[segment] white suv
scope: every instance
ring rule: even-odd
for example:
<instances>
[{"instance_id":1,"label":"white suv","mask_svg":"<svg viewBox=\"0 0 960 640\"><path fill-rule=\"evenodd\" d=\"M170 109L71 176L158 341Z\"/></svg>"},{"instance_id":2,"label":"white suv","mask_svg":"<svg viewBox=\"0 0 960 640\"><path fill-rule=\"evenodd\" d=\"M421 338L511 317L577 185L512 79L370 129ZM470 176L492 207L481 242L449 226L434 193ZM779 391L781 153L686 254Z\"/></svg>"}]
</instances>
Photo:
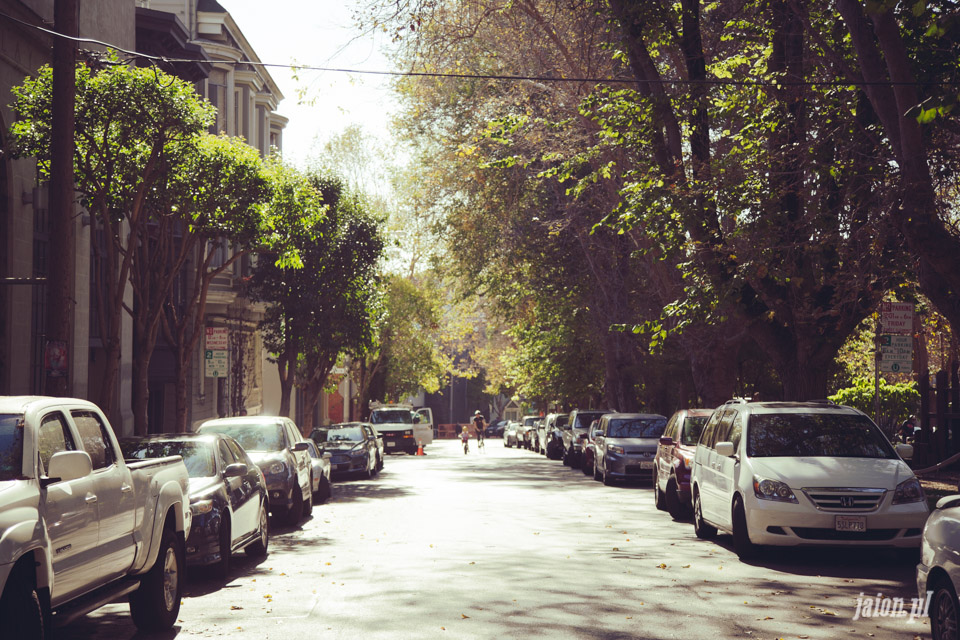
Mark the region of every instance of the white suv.
<instances>
[{"instance_id":1,"label":"white suv","mask_svg":"<svg viewBox=\"0 0 960 640\"><path fill-rule=\"evenodd\" d=\"M776 402L748 403L737 399L716 409L703 429L696 451L691 478L695 533L701 538L713 537L718 529L732 533L735 550L742 557L753 554L756 545L841 545L846 544L918 548L928 511L926 498L917 478L900 456L912 454L912 447L900 444L896 450L877 426L865 415L856 409L825 402Z\"/></svg>"}]
</instances>

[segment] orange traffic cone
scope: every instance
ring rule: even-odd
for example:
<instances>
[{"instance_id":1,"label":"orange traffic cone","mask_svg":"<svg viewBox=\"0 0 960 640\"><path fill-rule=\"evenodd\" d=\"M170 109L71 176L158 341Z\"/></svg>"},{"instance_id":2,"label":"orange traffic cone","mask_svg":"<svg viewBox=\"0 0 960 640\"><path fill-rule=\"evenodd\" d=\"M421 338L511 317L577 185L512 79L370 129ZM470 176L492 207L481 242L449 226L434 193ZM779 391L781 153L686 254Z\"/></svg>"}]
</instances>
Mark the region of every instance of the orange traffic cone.
<instances>
[{"instance_id":1,"label":"orange traffic cone","mask_svg":"<svg viewBox=\"0 0 960 640\"><path fill-rule=\"evenodd\" d=\"M425 455L423 449L422 444L419 440L418 443L418 449L416 454L417 456L421 456Z\"/></svg>"}]
</instances>

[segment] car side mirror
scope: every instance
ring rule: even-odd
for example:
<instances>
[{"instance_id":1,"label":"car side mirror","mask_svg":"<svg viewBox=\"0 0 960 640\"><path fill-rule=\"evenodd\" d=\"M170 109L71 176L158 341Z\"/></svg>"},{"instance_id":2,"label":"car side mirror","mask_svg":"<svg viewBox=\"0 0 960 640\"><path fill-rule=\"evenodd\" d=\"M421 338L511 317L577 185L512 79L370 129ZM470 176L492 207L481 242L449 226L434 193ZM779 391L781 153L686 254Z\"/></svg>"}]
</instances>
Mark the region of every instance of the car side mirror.
<instances>
[{"instance_id":1,"label":"car side mirror","mask_svg":"<svg viewBox=\"0 0 960 640\"><path fill-rule=\"evenodd\" d=\"M908 459L912 458L914 453L914 448L912 445L900 443L902 444L896 444L895 449L897 453L901 458Z\"/></svg>"},{"instance_id":2,"label":"car side mirror","mask_svg":"<svg viewBox=\"0 0 960 640\"><path fill-rule=\"evenodd\" d=\"M293 451L300 452L306 452L310 446L305 442L301 441L296 443L292 448Z\"/></svg>"},{"instance_id":3,"label":"car side mirror","mask_svg":"<svg viewBox=\"0 0 960 640\"><path fill-rule=\"evenodd\" d=\"M673 439L670 437L662 437L658 440L660 445L668 446L672 446L674 443Z\"/></svg>"},{"instance_id":4,"label":"car side mirror","mask_svg":"<svg viewBox=\"0 0 960 640\"><path fill-rule=\"evenodd\" d=\"M240 477L246 475L248 472L248 466L244 463L233 463L226 467L223 474L225 478Z\"/></svg>"},{"instance_id":5,"label":"car side mirror","mask_svg":"<svg viewBox=\"0 0 960 640\"><path fill-rule=\"evenodd\" d=\"M63 451L54 454L51 458L49 464L48 474L49 481L56 481L57 478L61 481L69 481L85 477L92 473L92 462L88 453L84 451Z\"/></svg>"},{"instance_id":6,"label":"car side mirror","mask_svg":"<svg viewBox=\"0 0 960 640\"><path fill-rule=\"evenodd\" d=\"M722 457L730 457L734 455L735 451L734 446L732 442L720 442L716 444L715 449L718 455Z\"/></svg>"},{"instance_id":7,"label":"car side mirror","mask_svg":"<svg viewBox=\"0 0 960 640\"><path fill-rule=\"evenodd\" d=\"M325 460L329 460L332 458L332 454L329 452L324 452L321 457Z\"/></svg>"},{"instance_id":8,"label":"car side mirror","mask_svg":"<svg viewBox=\"0 0 960 640\"><path fill-rule=\"evenodd\" d=\"M938 509L945 509L960 506L960 495L949 495L941 498L937 501L935 508Z\"/></svg>"}]
</instances>

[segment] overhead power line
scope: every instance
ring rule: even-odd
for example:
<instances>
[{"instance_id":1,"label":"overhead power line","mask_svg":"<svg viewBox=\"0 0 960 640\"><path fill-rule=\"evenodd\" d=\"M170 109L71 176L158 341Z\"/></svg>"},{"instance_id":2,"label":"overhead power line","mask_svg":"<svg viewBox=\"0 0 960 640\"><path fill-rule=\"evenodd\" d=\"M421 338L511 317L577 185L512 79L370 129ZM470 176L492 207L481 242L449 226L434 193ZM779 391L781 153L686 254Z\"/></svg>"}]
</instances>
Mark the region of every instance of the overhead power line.
<instances>
[{"instance_id":1,"label":"overhead power line","mask_svg":"<svg viewBox=\"0 0 960 640\"><path fill-rule=\"evenodd\" d=\"M738 86L751 87L830 86L838 87L889 86L960 86L960 81L910 82L847 80L800 81L717 78L697 80L660 78L653 80L641 80L625 77L573 77L416 71L369 70L289 63L274 63L246 60L210 60L218 64L254 66L268 68L285 68L300 71L313 71L396 77L415 77L449 79L483 79L513 81L530 81L550 83L579 83L631 85L642 84L655 84L677 86ZM111 43L91 38L71 37L0 12L1 17L55 37L68 39L80 43L99 45L131 57L165 64L198 62L197 58L180 58L154 55L127 49Z\"/></svg>"}]
</instances>

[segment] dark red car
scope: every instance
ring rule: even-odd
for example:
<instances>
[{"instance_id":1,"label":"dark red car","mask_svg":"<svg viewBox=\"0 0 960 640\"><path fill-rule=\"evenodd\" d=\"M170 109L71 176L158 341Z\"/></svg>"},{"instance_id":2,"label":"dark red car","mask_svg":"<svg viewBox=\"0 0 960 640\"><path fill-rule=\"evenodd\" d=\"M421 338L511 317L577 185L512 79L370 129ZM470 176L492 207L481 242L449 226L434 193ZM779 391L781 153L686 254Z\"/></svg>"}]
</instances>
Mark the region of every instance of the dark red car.
<instances>
[{"instance_id":1,"label":"dark red car","mask_svg":"<svg viewBox=\"0 0 960 640\"><path fill-rule=\"evenodd\" d=\"M600 419L594 419L586 433L580 434L580 451L581 449L580 463L581 469L585 475L593 476L595 472L595 458L596 450L594 440L595 432L599 425Z\"/></svg>"},{"instance_id":2,"label":"dark red car","mask_svg":"<svg viewBox=\"0 0 960 640\"><path fill-rule=\"evenodd\" d=\"M653 479L656 507L661 510L668 511L675 520L687 517L691 512L692 505L691 501L690 480L693 460L702 429L714 410L708 409L685 409L677 412L671 417L660 441L654 462Z\"/></svg>"}]
</instances>

